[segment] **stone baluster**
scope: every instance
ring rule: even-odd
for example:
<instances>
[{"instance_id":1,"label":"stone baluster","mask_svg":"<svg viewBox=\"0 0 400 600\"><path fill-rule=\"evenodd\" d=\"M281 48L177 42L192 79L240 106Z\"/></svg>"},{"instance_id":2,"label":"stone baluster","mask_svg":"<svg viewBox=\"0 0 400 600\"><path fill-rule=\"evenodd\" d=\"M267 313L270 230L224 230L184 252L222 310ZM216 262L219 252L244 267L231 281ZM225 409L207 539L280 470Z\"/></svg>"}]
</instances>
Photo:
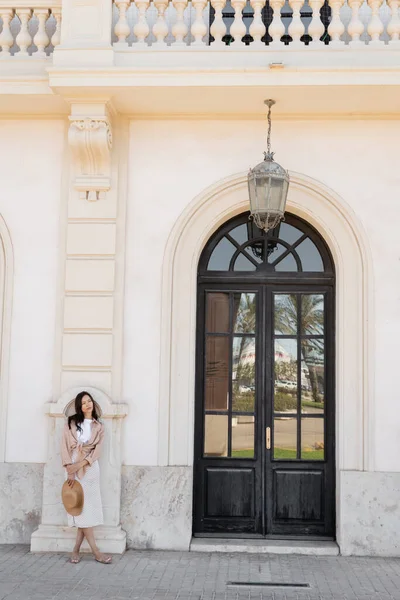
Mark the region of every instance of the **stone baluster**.
<instances>
[{"instance_id":1,"label":"stone baluster","mask_svg":"<svg viewBox=\"0 0 400 600\"><path fill-rule=\"evenodd\" d=\"M210 28L210 32L214 39L213 46L224 45L224 42L221 40L226 33L226 26L223 20L223 10L226 4L226 0L211 0L212 7L214 8L215 12L214 20Z\"/></svg>"},{"instance_id":2,"label":"stone baluster","mask_svg":"<svg viewBox=\"0 0 400 600\"><path fill-rule=\"evenodd\" d=\"M331 21L328 28L328 32L331 38L330 46L343 45L343 43L340 39L341 35L345 32L345 27L341 19L340 11L344 3L344 0L329 0L329 4L331 8L332 12L332 16Z\"/></svg>"},{"instance_id":3,"label":"stone baluster","mask_svg":"<svg viewBox=\"0 0 400 600\"><path fill-rule=\"evenodd\" d=\"M133 31L137 39L137 44L145 44L145 39L149 35L150 29L146 17L146 12L149 7L150 0L135 0L135 4L138 9L138 22L134 26Z\"/></svg>"},{"instance_id":4,"label":"stone baluster","mask_svg":"<svg viewBox=\"0 0 400 600\"><path fill-rule=\"evenodd\" d=\"M203 41L204 36L207 34L207 27L204 21L203 14L204 9L207 4L207 0L192 0L192 5L195 10L195 19L192 25L191 29L191 33L195 41L190 45L197 46L202 46L206 44Z\"/></svg>"},{"instance_id":5,"label":"stone baluster","mask_svg":"<svg viewBox=\"0 0 400 600\"><path fill-rule=\"evenodd\" d=\"M10 56L10 49L14 43L14 39L10 27L10 23L14 16L14 10L11 8L0 8L0 17L3 23L3 28L0 34L0 47L2 51L2 56Z\"/></svg>"},{"instance_id":6,"label":"stone baluster","mask_svg":"<svg viewBox=\"0 0 400 600\"><path fill-rule=\"evenodd\" d=\"M157 10L158 15L152 31L157 41L152 45L157 46L166 46L165 38L168 34L169 30L165 15L165 11L168 9L169 0L153 0L153 4Z\"/></svg>"},{"instance_id":7,"label":"stone baluster","mask_svg":"<svg viewBox=\"0 0 400 600\"><path fill-rule=\"evenodd\" d=\"M235 47L243 47L242 39L246 34L246 27L243 21L243 10L246 4L246 0L231 0L231 4L235 14L233 22L230 29L230 33L234 40L234 41L231 45Z\"/></svg>"},{"instance_id":8,"label":"stone baluster","mask_svg":"<svg viewBox=\"0 0 400 600\"><path fill-rule=\"evenodd\" d=\"M35 9L34 13L38 20L38 30L36 34L33 39L34 44L37 46L37 51L36 56L45 56L45 48L49 45L50 41L46 31L46 23L49 16L49 9Z\"/></svg>"},{"instance_id":9,"label":"stone baluster","mask_svg":"<svg viewBox=\"0 0 400 600\"><path fill-rule=\"evenodd\" d=\"M368 0L368 4L371 8L372 12L371 18L367 28L368 33L371 38L369 45L382 45L385 43L379 39L384 30L384 26L381 20L379 13L383 0Z\"/></svg>"},{"instance_id":10,"label":"stone baluster","mask_svg":"<svg viewBox=\"0 0 400 600\"><path fill-rule=\"evenodd\" d=\"M184 12L188 4L188 0L172 0L174 8L176 9L177 15L177 19L172 28L172 33L175 39L174 44L176 46L181 46L185 45L184 38L188 32L188 28L184 20Z\"/></svg>"},{"instance_id":11,"label":"stone baluster","mask_svg":"<svg viewBox=\"0 0 400 600\"><path fill-rule=\"evenodd\" d=\"M253 39L252 48L256 45L265 45L260 41L266 32L266 28L262 20L262 10L265 4L265 0L250 0L251 7L254 11L254 17L249 29L249 32Z\"/></svg>"},{"instance_id":12,"label":"stone baluster","mask_svg":"<svg viewBox=\"0 0 400 600\"><path fill-rule=\"evenodd\" d=\"M51 39L51 43L55 49L60 43L61 39L61 18L62 12L61 7L57 7L59 8L52 8L51 11L54 18L56 22L56 28L54 33Z\"/></svg>"},{"instance_id":13,"label":"stone baluster","mask_svg":"<svg viewBox=\"0 0 400 600\"><path fill-rule=\"evenodd\" d=\"M303 5L304 0L289 0L289 4L293 11L292 20L287 31L292 39L291 45L294 46L294 45L299 46L301 43L301 38L305 32L305 28L303 24L301 19L301 15L300 11Z\"/></svg>"},{"instance_id":14,"label":"stone baluster","mask_svg":"<svg viewBox=\"0 0 400 600\"><path fill-rule=\"evenodd\" d=\"M285 32L285 27L282 21L281 16L281 10L284 5L285 0L270 0L270 6L273 11L273 18L271 23L269 27L269 35L273 38L270 46L274 47L282 47L281 39Z\"/></svg>"},{"instance_id":15,"label":"stone baluster","mask_svg":"<svg viewBox=\"0 0 400 600\"><path fill-rule=\"evenodd\" d=\"M391 10L391 19L387 27L387 31L390 38L389 45L400 45L400 21L399 12L400 0L387 0L389 6Z\"/></svg>"},{"instance_id":16,"label":"stone baluster","mask_svg":"<svg viewBox=\"0 0 400 600\"><path fill-rule=\"evenodd\" d=\"M119 11L119 17L114 29L114 33L118 39L118 44L124 44L124 46L128 46L126 40L130 33L130 28L129 24L127 20L126 13L131 3L131 0L115 0L115 4Z\"/></svg>"},{"instance_id":17,"label":"stone baluster","mask_svg":"<svg viewBox=\"0 0 400 600\"><path fill-rule=\"evenodd\" d=\"M348 26L348 31L350 38L351 36L350 46L358 46L364 43L360 39L360 37L364 31L364 26L361 20L359 15L359 11L361 7L365 0L348 0L348 3L351 9L352 13L351 19Z\"/></svg>"},{"instance_id":18,"label":"stone baluster","mask_svg":"<svg viewBox=\"0 0 400 600\"><path fill-rule=\"evenodd\" d=\"M32 38L29 32L28 28L28 24L30 19L32 15L32 9L22 8L24 9L16 9L16 13L21 23L21 27L20 31L16 37L16 42L20 49L19 56L24 57L28 56L28 49L32 42Z\"/></svg>"},{"instance_id":19,"label":"stone baluster","mask_svg":"<svg viewBox=\"0 0 400 600\"><path fill-rule=\"evenodd\" d=\"M308 35L312 38L312 42L313 46L319 45L323 46L323 42L320 39L324 33L325 29L320 16L320 11L324 3L324 0L309 0L309 3L312 10L312 19L309 25L308 30Z\"/></svg>"}]
</instances>

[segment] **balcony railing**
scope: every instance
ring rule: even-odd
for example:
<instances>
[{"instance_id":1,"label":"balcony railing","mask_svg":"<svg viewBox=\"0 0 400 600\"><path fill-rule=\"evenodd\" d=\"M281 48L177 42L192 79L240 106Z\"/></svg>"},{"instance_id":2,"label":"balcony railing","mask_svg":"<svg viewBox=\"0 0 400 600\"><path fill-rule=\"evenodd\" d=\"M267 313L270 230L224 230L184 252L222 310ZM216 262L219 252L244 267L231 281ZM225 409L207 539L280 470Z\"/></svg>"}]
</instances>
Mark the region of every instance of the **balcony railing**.
<instances>
[{"instance_id":1,"label":"balcony railing","mask_svg":"<svg viewBox=\"0 0 400 600\"><path fill-rule=\"evenodd\" d=\"M114 7L113 39L116 49L130 47L137 50L149 47L156 49L189 47L217 49L223 47L236 49L247 48L260 49L268 47L277 50L287 47L298 48L309 46L314 48L335 47L392 47L399 46L400 26L399 8L400 0L226 0L133 0L115 0Z\"/></svg>"},{"instance_id":2,"label":"balcony railing","mask_svg":"<svg viewBox=\"0 0 400 600\"><path fill-rule=\"evenodd\" d=\"M132 0L115 0L113 6L112 40L116 49L162 49L169 48L254 49L315 48L360 48L366 46L400 48L400 0ZM15 0L10 5L0 0L0 60L12 56L20 58L34 57L46 59L60 42L61 26L61 0Z\"/></svg>"},{"instance_id":3,"label":"balcony railing","mask_svg":"<svg viewBox=\"0 0 400 600\"><path fill-rule=\"evenodd\" d=\"M23 2L10 3L7 7L1 2L0 13L1 32L0 37L0 59L12 56L23 58L31 57L44 58L52 53L55 46L60 43L61 23L61 0L47 1L39 0L30 4Z\"/></svg>"}]
</instances>

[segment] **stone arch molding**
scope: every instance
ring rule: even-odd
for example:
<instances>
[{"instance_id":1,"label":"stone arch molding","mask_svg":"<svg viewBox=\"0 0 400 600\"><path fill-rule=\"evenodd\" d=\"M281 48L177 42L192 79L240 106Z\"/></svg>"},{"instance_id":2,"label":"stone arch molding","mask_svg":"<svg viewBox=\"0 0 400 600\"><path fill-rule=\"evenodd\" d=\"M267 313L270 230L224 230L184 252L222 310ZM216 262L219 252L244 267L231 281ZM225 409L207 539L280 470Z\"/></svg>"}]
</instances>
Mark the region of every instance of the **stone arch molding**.
<instances>
[{"instance_id":1,"label":"stone arch molding","mask_svg":"<svg viewBox=\"0 0 400 600\"><path fill-rule=\"evenodd\" d=\"M4 462L6 457L7 406L8 398L9 361L10 349L11 325L12 313L13 279L14 263L13 248L10 233L6 224L2 216L0 214L0 462Z\"/></svg>"},{"instance_id":2,"label":"stone arch molding","mask_svg":"<svg viewBox=\"0 0 400 600\"><path fill-rule=\"evenodd\" d=\"M373 392L374 378L372 357L373 339L372 260L365 232L350 206L332 190L317 180L291 171L287 210L311 223L326 241L333 255L336 271L336 439L338 470L373 470ZM230 218L248 209L247 173L240 173L217 183L195 198L178 219L169 237L164 258L162 293L162 318L160 372L158 461L160 465L191 465L193 461L195 365L195 343L197 267L201 252L208 239L219 226Z\"/></svg>"},{"instance_id":3,"label":"stone arch molding","mask_svg":"<svg viewBox=\"0 0 400 600\"><path fill-rule=\"evenodd\" d=\"M46 403L46 412L50 418L48 456L44 471L42 515L42 522L31 538L31 551L70 551L73 546L75 534L74 530L67 527L67 517L61 501L60 491L65 477L60 454L61 438L67 414L69 414L76 395L84 390L91 394L101 411L101 419L105 427L105 440L100 460L101 470L101 490L104 518L104 525L97 528L98 547L103 551L121 553L126 549L126 535L120 525L121 464L121 440L122 420L127 414L127 405L115 403L100 389L90 386L84 387L80 386L69 389L61 395L57 402Z\"/></svg>"}]
</instances>

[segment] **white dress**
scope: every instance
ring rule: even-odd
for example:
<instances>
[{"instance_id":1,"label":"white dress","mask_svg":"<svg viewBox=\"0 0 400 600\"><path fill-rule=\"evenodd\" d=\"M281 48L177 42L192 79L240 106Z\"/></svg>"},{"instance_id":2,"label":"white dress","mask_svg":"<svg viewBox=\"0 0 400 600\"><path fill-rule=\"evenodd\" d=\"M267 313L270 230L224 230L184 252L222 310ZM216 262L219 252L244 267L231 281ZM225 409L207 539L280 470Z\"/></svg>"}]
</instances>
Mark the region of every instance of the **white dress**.
<instances>
[{"instance_id":1,"label":"white dress","mask_svg":"<svg viewBox=\"0 0 400 600\"><path fill-rule=\"evenodd\" d=\"M82 514L74 517L68 514L68 523L69 527L88 528L103 524L103 514L100 490L100 471L97 459L91 466L87 466L85 474L81 480L76 474L77 480L81 483L84 494L84 502ZM91 429L92 419L85 419L81 425L82 431L77 430L78 443L84 443L88 442L91 436ZM71 461L75 462L78 450L74 450Z\"/></svg>"}]
</instances>

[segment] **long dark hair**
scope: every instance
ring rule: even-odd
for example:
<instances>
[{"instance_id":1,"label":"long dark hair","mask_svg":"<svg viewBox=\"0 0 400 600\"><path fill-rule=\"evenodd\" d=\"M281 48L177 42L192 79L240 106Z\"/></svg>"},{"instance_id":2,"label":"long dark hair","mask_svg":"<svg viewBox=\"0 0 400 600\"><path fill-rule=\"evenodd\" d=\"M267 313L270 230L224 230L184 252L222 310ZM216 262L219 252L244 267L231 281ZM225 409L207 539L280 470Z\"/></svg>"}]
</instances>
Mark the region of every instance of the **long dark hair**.
<instances>
[{"instance_id":1,"label":"long dark hair","mask_svg":"<svg viewBox=\"0 0 400 600\"><path fill-rule=\"evenodd\" d=\"M82 431L81 425L85 418L82 409L82 400L84 396L88 396L92 400L93 404L92 417L94 420L98 421L99 418L97 414L95 402L91 394L85 391L81 391L83 392L78 393L75 399L75 414L69 417L68 418L68 426L71 430L71 422L74 422L78 430Z\"/></svg>"}]
</instances>

